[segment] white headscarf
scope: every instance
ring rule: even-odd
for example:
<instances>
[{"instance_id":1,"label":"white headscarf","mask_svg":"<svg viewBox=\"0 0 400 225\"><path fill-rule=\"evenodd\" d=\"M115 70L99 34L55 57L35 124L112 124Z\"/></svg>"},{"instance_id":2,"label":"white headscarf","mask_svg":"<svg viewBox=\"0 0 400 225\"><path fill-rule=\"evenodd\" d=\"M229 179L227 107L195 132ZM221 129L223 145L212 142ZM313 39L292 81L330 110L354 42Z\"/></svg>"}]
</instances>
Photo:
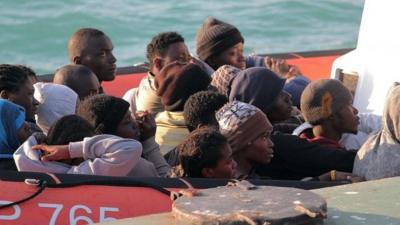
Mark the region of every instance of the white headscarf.
<instances>
[{"instance_id":1,"label":"white headscarf","mask_svg":"<svg viewBox=\"0 0 400 225\"><path fill-rule=\"evenodd\" d=\"M45 134L47 134L52 124L62 117L68 115L75 114L78 96L73 90L66 86L57 84L39 82L34 85L35 90L34 95L35 99L40 102L36 116L36 121L38 126L42 129Z\"/></svg>"},{"instance_id":2,"label":"white headscarf","mask_svg":"<svg viewBox=\"0 0 400 225\"><path fill-rule=\"evenodd\" d=\"M389 177L400 176L400 97L400 85L396 84L389 92L386 103L382 119L382 129L376 133L370 136L357 153L354 164L353 173L363 177L368 180L384 178Z\"/></svg>"}]
</instances>

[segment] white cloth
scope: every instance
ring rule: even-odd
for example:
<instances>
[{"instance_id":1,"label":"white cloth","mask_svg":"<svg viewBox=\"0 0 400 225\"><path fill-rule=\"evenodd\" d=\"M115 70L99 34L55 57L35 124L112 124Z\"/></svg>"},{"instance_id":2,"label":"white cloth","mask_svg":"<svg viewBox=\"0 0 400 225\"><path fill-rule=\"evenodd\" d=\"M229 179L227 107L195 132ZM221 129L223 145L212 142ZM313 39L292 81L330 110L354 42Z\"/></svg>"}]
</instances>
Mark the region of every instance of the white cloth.
<instances>
[{"instance_id":1,"label":"white cloth","mask_svg":"<svg viewBox=\"0 0 400 225\"><path fill-rule=\"evenodd\" d=\"M39 101L40 105L38 107L36 118L37 125L41 128L44 133L47 134L52 124L62 117L68 115L75 114L78 96L73 90L66 86L57 84L39 82L34 85L35 90L34 95L35 99Z\"/></svg>"},{"instance_id":2,"label":"white cloth","mask_svg":"<svg viewBox=\"0 0 400 225\"><path fill-rule=\"evenodd\" d=\"M69 153L71 158L84 158L83 162L75 166L60 162L54 161L47 161L45 162L40 160L40 151L32 150L32 147L37 144L36 138L32 136L20 146L14 154L14 158L18 171L46 172L55 173L81 174L114 176L125 176L133 172L132 169L137 169L136 166L137 162L141 159L142 147L141 143L135 140L122 138L111 135L97 135L97 136L86 138L82 141L78 142L71 142L69 145ZM135 171L136 174L146 174L148 171Z\"/></svg>"},{"instance_id":3,"label":"white cloth","mask_svg":"<svg viewBox=\"0 0 400 225\"><path fill-rule=\"evenodd\" d=\"M399 108L400 102L400 86L394 86L390 91L387 98L382 119L382 128L377 132L370 136L358 152L354 164L353 173L363 177L367 180L377 179L396 176L400 176L400 112Z\"/></svg>"},{"instance_id":4,"label":"white cloth","mask_svg":"<svg viewBox=\"0 0 400 225\"><path fill-rule=\"evenodd\" d=\"M126 92L122 98L130 104L130 108L129 109L132 115L137 111L136 102L137 97L138 93L138 88L132 88Z\"/></svg>"}]
</instances>

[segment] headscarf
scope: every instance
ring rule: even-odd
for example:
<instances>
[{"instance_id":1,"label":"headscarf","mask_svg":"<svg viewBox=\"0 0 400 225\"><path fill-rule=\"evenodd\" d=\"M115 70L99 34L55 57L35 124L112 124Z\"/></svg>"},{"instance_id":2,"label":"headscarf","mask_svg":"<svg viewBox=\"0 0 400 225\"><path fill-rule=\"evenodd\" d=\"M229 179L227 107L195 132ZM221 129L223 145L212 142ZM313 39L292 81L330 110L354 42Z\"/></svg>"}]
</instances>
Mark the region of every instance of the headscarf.
<instances>
[{"instance_id":1,"label":"headscarf","mask_svg":"<svg viewBox=\"0 0 400 225\"><path fill-rule=\"evenodd\" d=\"M25 118L25 112L24 108L9 101L8 100L0 99L0 158L12 159L13 157L12 155L14 152L21 144L18 138L17 132L20 127L24 124Z\"/></svg>"},{"instance_id":2,"label":"headscarf","mask_svg":"<svg viewBox=\"0 0 400 225\"><path fill-rule=\"evenodd\" d=\"M40 103L37 110L36 119L38 126L42 129L45 134L47 134L52 124L62 117L68 115L75 114L78 96L73 90L66 86L57 84L40 82L35 84L34 85L35 91L34 96Z\"/></svg>"},{"instance_id":3,"label":"headscarf","mask_svg":"<svg viewBox=\"0 0 400 225\"><path fill-rule=\"evenodd\" d=\"M396 84L389 92L386 102L382 120L383 127L380 131L370 136L357 153L354 164L353 173L363 177L367 180L377 179L396 176L400 176L400 112L399 108L400 102L400 85L396 83Z\"/></svg>"}]
</instances>

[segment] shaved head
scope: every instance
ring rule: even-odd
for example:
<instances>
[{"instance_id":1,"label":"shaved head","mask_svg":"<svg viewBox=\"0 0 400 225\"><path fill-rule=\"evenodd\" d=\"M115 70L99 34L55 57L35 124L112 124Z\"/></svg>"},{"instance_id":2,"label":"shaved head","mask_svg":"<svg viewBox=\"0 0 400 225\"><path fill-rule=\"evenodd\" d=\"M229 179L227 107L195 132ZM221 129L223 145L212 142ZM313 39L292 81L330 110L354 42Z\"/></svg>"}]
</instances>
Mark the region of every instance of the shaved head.
<instances>
[{"instance_id":1,"label":"shaved head","mask_svg":"<svg viewBox=\"0 0 400 225\"><path fill-rule=\"evenodd\" d=\"M101 38L102 37L106 35L101 31L96 29L90 28L82 28L77 31L73 34L69 40L68 45L68 50L69 58L71 63L74 63L74 57L79 56L81 56L88 47L93 39Z\"/></svg>"},{"instance_id":2,"label":"shaved head","mask_svg":"<svg viewBox=\"0 0 400 225\"><path fill-rule=\"evenodd\" d=\"M67 65L60 68L56 71L53 79L53 83L60 84L70 87L73 90L78 94L80 99L83 99L90 95L97 94L100 86L96 76L88 67L81 65L74 65L70 64L72 65Z\"/></svg>"}]
</instances>

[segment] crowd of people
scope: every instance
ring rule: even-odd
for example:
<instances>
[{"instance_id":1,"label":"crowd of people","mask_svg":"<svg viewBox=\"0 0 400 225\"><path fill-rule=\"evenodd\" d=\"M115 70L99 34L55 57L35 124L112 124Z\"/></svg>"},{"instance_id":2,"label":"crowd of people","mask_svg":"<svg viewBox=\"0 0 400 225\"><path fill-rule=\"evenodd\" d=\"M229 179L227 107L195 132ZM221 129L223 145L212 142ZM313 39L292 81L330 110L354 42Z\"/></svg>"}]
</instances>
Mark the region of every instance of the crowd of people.
<instances>
[{"instance_id":1,"label":"crowd of people","mask_svg":"<svg viewBox=\"0 0 400 225\"><path fill-rule=\"evenodd\" d=\"M400 175L400 112L397 106L400 100L400 87L396 85L390 90L383 116L360 114L354 106L352 93L339 80L327 79L311 81L294 65L290 65L284 60L274 58L243 54L244 39L237 27L209 16L199 28L196 37L196 58L190 54L182 36L176 32L164 32L154 36L147 46L148 72L137 87L132 88L121 98L105 94L101 82L115 80L116 66L112 41L104 32L91 28L83 28L73 33L68 43L68 49L70 64L57 69L52 83L45 83L26 65L0 64L0 169L39 172L141 177L181 177L255 179L281 179L323 181L346 180L356 182Z\"/></svg>"}]
</instances>

